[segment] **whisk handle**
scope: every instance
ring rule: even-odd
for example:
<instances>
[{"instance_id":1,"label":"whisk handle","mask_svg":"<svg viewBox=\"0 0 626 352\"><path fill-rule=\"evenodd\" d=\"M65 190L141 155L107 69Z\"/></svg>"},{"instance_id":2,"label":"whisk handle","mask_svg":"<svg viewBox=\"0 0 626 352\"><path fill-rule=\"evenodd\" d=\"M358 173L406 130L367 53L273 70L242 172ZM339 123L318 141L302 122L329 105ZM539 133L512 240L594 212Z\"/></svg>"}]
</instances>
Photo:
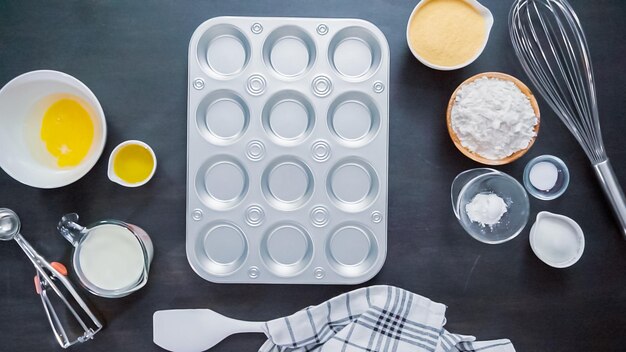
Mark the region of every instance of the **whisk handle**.
<instances>
[{"instance_id":1,"label":"whisk handle","mask_svg":"<svg viewBox=\"0 0 626 352\"><path fill-rule=\"evenodd\" d=\"M594 169L607 197L612 205L615 214L620 224L622 231L622 235L626 240L626 199L609 160L608 159L604 161L594 165Z\"/></svg>"}]
</instances>

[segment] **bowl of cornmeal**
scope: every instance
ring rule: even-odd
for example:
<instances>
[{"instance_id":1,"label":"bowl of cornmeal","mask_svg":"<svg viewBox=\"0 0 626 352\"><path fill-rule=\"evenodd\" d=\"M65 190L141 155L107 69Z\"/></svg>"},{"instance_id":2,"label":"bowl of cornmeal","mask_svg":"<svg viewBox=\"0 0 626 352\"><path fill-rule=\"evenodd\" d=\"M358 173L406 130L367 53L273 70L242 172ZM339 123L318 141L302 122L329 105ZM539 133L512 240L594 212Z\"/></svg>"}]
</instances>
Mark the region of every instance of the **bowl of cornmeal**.
<instances>
[{"instance_id":1,"label":"bowl of cornmeal","mask_svg":"<svg viewBox=\"0 0 626 352\"><path fill-rule=\"evenodd\" d=\"M76 78L61 72L48 70L40 70L26 73L14 78L0 90L0 166L5 172L16 180L26 185L38 188L57 188L73 183L86 174L95 164L103 151L106 138L106 125L104 113L99 102L91 90Z\"/></svg>"},{"instance_id":2,"label":"bowl of cornmeal","mask_svg":"<svg viewBox=\"0 0 626 352\"><path fill-rule=\"evenodd\" d=\"M493 17L490 11L476 0L421 0L414 9L408 21L406 34L408 46L415 57L426 66L439 70L453 70L462 68L470 64L478 58L486 46L493 23Z\"/></svg>"}]
</instances>

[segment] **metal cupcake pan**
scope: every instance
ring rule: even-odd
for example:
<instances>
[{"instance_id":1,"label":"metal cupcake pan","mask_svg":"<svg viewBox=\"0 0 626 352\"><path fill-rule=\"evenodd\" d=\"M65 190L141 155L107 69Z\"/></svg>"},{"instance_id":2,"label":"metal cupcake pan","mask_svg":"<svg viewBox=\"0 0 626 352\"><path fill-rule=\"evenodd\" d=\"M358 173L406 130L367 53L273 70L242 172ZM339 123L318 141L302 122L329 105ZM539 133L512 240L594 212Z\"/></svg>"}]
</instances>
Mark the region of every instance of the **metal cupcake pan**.
<instances>
[{"instance_id":1,"label":"metal cupcake pan","mask_svg":"<svg viewBox=\"0 0 626 352\"><path fill-rule=\"evenodd\" d=\"M354 284L366 281L379 271L385 260L387 244L388 110L389 50L386 38L376 26L363 20L349 19L219 17L203 22L192 35L189 48L188 122L187 255L192 268L202 277L212 282L239 283Z\"/></svg>"}]
</instances>

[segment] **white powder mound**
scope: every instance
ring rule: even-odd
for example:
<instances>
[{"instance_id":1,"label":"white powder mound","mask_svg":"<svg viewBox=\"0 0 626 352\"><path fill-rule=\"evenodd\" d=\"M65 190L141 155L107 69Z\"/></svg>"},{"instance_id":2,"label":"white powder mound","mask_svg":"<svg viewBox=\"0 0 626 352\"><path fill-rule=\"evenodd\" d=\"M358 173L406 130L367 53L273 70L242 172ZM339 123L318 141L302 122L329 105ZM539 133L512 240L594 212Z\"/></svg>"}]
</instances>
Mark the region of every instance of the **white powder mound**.
<instances>
[{"instance_id":1,"label":"white powder mound","mask_svg":"<svg viewBox=\"0 0 626 352\"><path fill-rule=\"evenodd\" d=\"M532 139L536 135L534 128L538 121L528 97L512 82L500 79L483 77L461 87L458 92L451 113L451 125L463 146L473 152L487 159L494 160L499 160L528 147Z\"/></svg>"},{"instance_id":2,"label":"white powder mound","mask_svg":"<svg viewBox=\"0 0 626 352\"><path fill-rule=\"evenodd\" d=\"M507 206L504 200L496 194L490 193L480 193L475 196L470 203L466 204L466 212L469 218L473 222L477 222L482 226L492 226L498 224L503 215L507 212Z\"/></svg>"}]
</instances>

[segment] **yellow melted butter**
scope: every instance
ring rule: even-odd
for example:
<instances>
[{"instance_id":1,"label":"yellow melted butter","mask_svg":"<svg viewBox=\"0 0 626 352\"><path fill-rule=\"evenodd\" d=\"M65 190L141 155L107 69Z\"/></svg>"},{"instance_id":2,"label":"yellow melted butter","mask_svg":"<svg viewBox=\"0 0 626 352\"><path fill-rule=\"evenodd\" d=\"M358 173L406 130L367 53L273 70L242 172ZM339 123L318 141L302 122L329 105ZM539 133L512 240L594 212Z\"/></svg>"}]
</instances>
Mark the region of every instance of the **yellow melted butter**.
<instances>
[{"instance_id":1,"label":"yellow melted butter","mask_svg":"<svg viewBox=\"0 0 626 352\"><path fill-rule=\"evenodd\" d=\"M45 112L42 119L40 134L40 138L44 142L46 149L57 161L58 167L70 167L79 165L87 155L90 149L94 139L94 125L90 115L81 104L72 99L64 98L53 103Z\"/></svg>"},{"instance_id":2,"label":"yellow melted butter","mask_svg":"<svg viewBox=\"0 0 626 352\"><path fill-rule=\"evenodd\" d=\"M432 64L448 67L464 64L474 57L482 46L486 38L487 32L485 20L479 11L463 0L426 0L421 8L416 11L409 25L409 37L410 45L417 54Z\"/></svg>"},{"instance_id":3,"label":"yellow melted butter","mask_svg":"<svg viewBox=\"0 0 626 352\"><path fill-rule=\"evenodd\" d=\"M150 151L141 145L129 144L119 149L116 153L113 160L113 172L122 180L129 183L138 183L147 179L150 175L154 167L154 160Z\"/></svg>"}]
</instances>

